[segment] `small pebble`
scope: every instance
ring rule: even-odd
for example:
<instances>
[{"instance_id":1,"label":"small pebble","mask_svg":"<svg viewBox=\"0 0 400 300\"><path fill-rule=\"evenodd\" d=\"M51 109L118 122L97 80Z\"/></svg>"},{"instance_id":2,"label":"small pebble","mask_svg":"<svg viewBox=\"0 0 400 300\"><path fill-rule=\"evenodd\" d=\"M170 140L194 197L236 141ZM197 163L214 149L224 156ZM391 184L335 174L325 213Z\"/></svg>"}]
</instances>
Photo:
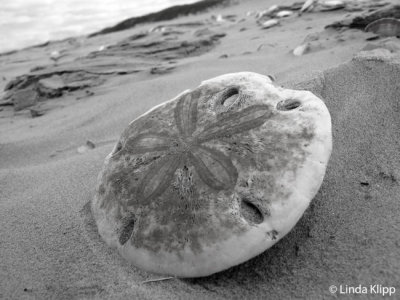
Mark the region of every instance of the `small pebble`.
<instances>
[{"instance_id":1,"label":"small pebble","mask_svg":"<svg viewBox=\"0 0 400 300\"><path fill-rule=\"evenodd\" d=\"M77 148L77 152L81 154L82 154L88 151L89 150L93 149L95 148L95 144L92 141L88 140L87 140L86 144L81 146Z\"/></svg>"},{"instance_id":2,"label":"small pebble","mask_svg":"<svg viewBox=\"0 0 400 300\"><path fill-rule=\"evenodd\" d=\"M293 15L293 12L291 11L284 10L279 12L276 15L277 17L282 18L287 17Z\"/></svg>"},{"instance_id":3,"label":"small pebble","mask_svg":"<svg viewBox=\"0 0 400 300\"><path fill-rule=\"evenodd\" d=\"M95 145L92 141L88 140L87 140L86 144L90 149L94 149L95 147Z\"/></svg>"},{"instance_id":4,"label":"small pebble","mask_svg":"<svg viewBox=\"0 0 400 300\"><path fill-rule=\"evenodd\" d=\"M34 118L39 117L43 115L44 115L45 112L39 108L32 108L31 110L30 108L30 113L33 119Z\"/></svg>"},{"instance_id":5,"label":"small pebble","mask_svg":"<svg viewBox=\"0 0 400 300\"><path fill-rule=\"evenodd\" d=\"M310 48L310 44L308 43L304 43L306 44L303 44L297 47L293 50L293 54L296 56L301 56L308 52Z\"/></svg>"},{"instance_id":6,"label":"small pebble","mask_svg":"<svg viewBox=\"0 0 400 300\"><path fill-rule=\"evenodd\" d=\"M265 29L270 28L279 24L279 21L275 19L270 19L272 20L269 20L265 22L262 24L262 28Z\"/></svg>"}]
</instances>

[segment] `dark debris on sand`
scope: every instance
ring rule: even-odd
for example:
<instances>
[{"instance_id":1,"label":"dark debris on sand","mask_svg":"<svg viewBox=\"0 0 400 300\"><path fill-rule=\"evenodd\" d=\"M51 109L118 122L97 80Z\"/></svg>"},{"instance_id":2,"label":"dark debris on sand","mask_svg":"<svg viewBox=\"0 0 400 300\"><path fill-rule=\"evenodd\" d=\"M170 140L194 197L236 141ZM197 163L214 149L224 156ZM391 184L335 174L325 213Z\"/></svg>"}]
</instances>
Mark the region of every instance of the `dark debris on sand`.
<instances>
[{"instance_id":1,"label":"dark debris on sand","mask_svg":"<svg viewBox=\"0 0 400 300\"><path fill-rule=\"evenodd\" d=\"M326 26L326 28L354 28L364 30L367 25L379 19L386 18L395 18L400 19L400 5L387 5L377 10L372 9L372 11L365 11L349 16L342 20Z\"/></svg>"},{"instance_id":2,"label":"dark debris on sand","mask_svg":"<svg viewBox=\"0 0 400 300\"><path fill-rule=\"evenodd\" d=\"M226 35L223 33L216 33L211 30L205 34L199 36L197 35L188 38L180 38L181 33L174 30L174 26L166 26L159 29L160 30L144 36L142 34L139 42L137 37L133 38L128 38L114 45L110 46L106 49L102 51L97 51L88 55L88 58L95 58L103 56L117 56L141 58L143 60L152 60L156 59L163 60L179 59L181 58L200 55L210 50L217 43L219 39ZM170 35L175 37L173 38L165 37ZM165 33L171 33L166 35Z\"/></svg>"},{"instance_id":3,"label":"dark debris on sand","mask_svg":"<svg viewBox=\"0 0 400 300\"><path fill-rule=\"evenodd\" d=\"M208 25L203 22L192 23L174 24L166 26L158 26L149 31L135 34L103 49L89 53L87 56L68 62L56 65L52 64L31 69L30 73L19 76L9 82L5 87L5 94L1 102L13 104L16 111L21 110L48 99L60 97L66 92L71 92L101 85L111 76L131 74L143 71L148 71L152 74L162 75L170 72L175 69L177 60L204 54L214 48L225 35L225 33L216 32L204 27Z\"/></svg>"},{"instance_id":4,"label":"dark debris on sand","mask_svg":"<svg viewBox=\"0 0 400 300\"><path fill-rule=\"evenodd\" d=\"M139 24L146 23L171 20L176 18L182 16L199 13L215 6L220 5L228 5L231 0L203 0L195 3L182 5L173 6L157 12L138 17L133 17L121 22L114 26L106 28L98 32L88 35L91 37L99 35L128 29L133 27Z\"/></svg>"}]
</instances>

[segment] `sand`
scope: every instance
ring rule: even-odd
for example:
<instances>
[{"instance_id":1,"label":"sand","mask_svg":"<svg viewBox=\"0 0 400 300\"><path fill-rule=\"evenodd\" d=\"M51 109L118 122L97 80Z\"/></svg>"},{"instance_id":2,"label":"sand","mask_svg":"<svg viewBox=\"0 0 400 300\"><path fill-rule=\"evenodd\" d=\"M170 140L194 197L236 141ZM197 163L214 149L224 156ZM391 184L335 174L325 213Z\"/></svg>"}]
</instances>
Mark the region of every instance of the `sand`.
<instances>
[{"instance_id":1,"label":"sand","mask_svg":"<svg viewBox=\"0 0 400 300\"><path fill-rule=\"evenodd\" d=\"M83 85L79 76L74 79L79 89L62 88L62 96L44 99L35 106L44 111L44 115L32 118L29 108L17 111L11 106L0 106L0 298L10 299L238 299L334 298L328 289L330 285L367 286L378 284L397 289L395 297L400 293L399 197L400 193L400 117L400 41L396 37L366 41L372 35L357 29L323 29L327 25L341 20L346 13L342 10L310 13L281 20L281 25L264 30L245 12L264 10L275 2L262 0L251 0L170 21L140 25L128 30L86 39L82 37L0 56L0 89L4 87L17 76L28 74L33 67L46 66L40 72L65 75L65 70L97 68L104 80ZM173 279L146 283L142 281L161 277L137 269L125 261L102 241L97 233L87 205L94 193L96 180L105 156L110 152L119 135L129 122L155 105L166 101L185 89L194 87L204 80L227 72L248 71L274 75L278 84L288 87L309 89L324 99L332 117L334 147L322 187L303 217L291 232L271 249L241 265L208 277L195 279ZM208 29L209 42L214 34L226 34L214 41L182 53L164 46L177 40L173 35L157 33L162 41L160 53L174 56L173 58L157 57L150 54L140 57L128 48L118 54L90 56L104 45L115 45L132 36L157 26L168 24L187 24L173 27L177 31L184 31L176 38L195 43L194 31ZM306 40L311 42L310 52L298 57L290 52ZM55 67L48 54L55 50L64 50L65 55ZM217 14L237 16L234 21L217 22ZM95 148L77 152L89 140L95 144ZM365 298L379 299L381 295L370 292ZM163 68L164 72L150 72L155 67ZM355 295L336 295L345 298ZM281 1L288 6L292 1Z\"/></svg>"}]
</instances>

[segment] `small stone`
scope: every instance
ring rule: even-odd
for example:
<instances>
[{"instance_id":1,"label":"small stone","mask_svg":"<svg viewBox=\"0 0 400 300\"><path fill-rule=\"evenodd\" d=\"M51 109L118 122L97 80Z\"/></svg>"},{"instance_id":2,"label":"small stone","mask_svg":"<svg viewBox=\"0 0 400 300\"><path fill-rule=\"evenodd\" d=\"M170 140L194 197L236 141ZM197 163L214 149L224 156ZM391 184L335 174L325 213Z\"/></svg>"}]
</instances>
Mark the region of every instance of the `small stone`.
<instances>
[{"instance_id":1,"label":"small stone","mask_svg":"<svg viewBox=\"0 0 400 300\"><path fill-rule=\"evenodd\" d=\"M87 139L86 145L88 148L93 149L95 148L95 145L92 141L88 140Z\"/></svg>"},{"instance_id":2,"label":"small stone","mask_svg":"<svg viewBox=\"0 0 400 300\"><path fill-rule=\"evenodd\" d=\"M41 107L36 107L38 108L31 108L30 111L32 118L40 117L41 116L45 114L45 110L40 108Z\"/></svg>"},{"instance_id":3,"label":"small stone","mask_svg":"<svg viewBox=\"0 0 400 300\"><path fill-rule=\"evenodd\" d=\"M343 1L337 0L327 0L319 3L321 7L321 11L330 11L344 8L345 7L345 3Z\"/></svg>"},{"instance_id":4,"label":"small stone","mask_svg":"<svg viewBox=\"0 0 400 300\"><path fill-rule=\"evenodd\" d=\"M54 50L56 51L52 51L50 54L50 59L53 60L55 65L57 65L58 60L64 56L64 55L59 52L60 51Z\"/></svg>"},{"instance_id":5,"label":"small stone","mask_svg":"<svg viewBox=\"0 0 400 300\"><path fill-rule=\"evenodd\" d=\"M60 56L60 52L58 51L52 51L50 54L50 58L53 59L58 59Z\"/></svg>"},{"instance_id":6,"label":"small stone","mask_svg":"<svg viewBox=\"0 0 400 300\"><path fill-rule=\"evenodd\" d=\"M273 13L277 11L278 9L279 11L279 6L275 4L275 5L270 6L267 10L267 13Z\"/></svg>"},{"instance_id":7,"label":"small stone","mask_svg":"<svg viewBox=\"0 0 400 300\"><path fill-rule=\"evenodd\" d=\"M312 10L315 5L317 1L318 0L306 0L301 8L299 12L299 16L300 15L305 12L310 11Z\"/></svg>"},{"instance_id":8,"label":"small stone","mask_svg":"<svg viewBox=\"0 0 400 300\"><path fill-rule=\"evenodd\" d=\"M247 11L246 14L247 17L254 16L256 15L256 12L254 11Z\"/></svg>"},{"instance_id":9,"label":"small stone","mask_svg":"<svg viewBox=\"0 0 400 300\"><path fill-rule=\"evenodd\" d=\"M283 11L279 11L276 15L276 17L281 18L288 17L294 14L293 13L292 11L284 10Z\"/></svg>"},{"instance_id":10,"label":"small stone","mask_svg":"<svg viewBox=\"0 0 400 300\"><path fill-rule=\"evenodd\" d=\"M301 56L308 52L310 48L310 43L307 43L303 44L297 47L293 50L293 54L296 56Z\"/></svg>"},{"instance_id":11,"label":"small stone","mask_svg":"<svg viewBox=\"0 0 400 300\"><path fill-rule=\"evenodd\" d=\"M213 15L212 18L214 20L217 22L221 23L226 21L226 19L220 14L219 14L216 16Z\"/></svg>"},{"instance_id":12,"label":"small stone","mask_svg":"<svg viewBox=\"0 0 400 300\"><path fill-rule=\"evenodd\" d=\"M275 19L270 19L272 20L264 21L266 22L262 23L262 27L263 29L267 29L277 25L279 24L279 21Z\"/></svg>"},{"instance_id":13,"label":"small stone","mask_svg":"<svg viewBox=\"0 0 400 300\"><path fill-rule=\"evenodd\" d=\"M88 140L85 145L83 145L77 148L77 152L81 154L86 153L86 152L95 148L95 144L92 141Z\"/></svg>"}]
</instances>

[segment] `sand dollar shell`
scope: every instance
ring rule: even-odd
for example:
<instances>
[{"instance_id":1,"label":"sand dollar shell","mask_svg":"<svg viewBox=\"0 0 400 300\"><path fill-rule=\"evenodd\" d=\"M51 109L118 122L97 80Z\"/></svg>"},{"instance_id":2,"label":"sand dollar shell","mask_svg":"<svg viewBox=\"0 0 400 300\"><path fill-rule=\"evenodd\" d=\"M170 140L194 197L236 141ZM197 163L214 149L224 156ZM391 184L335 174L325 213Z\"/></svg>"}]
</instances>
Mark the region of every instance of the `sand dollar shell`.
<instances>
[{"instance_id":1,"label":"sand dollar shell","mask_svg":"<svg viewBox=\"0 0 400 300\"><path fill-rule=\"evenodd\" d=\"M393 18L383 18L372 22L366 26L365 31L370 32L372 32L381 36L400 36L400 20Z\"/></svg>"},{"instance_id":2,"label":"sand dollar shell","mask_svg":"<svg viewBox=\"0 0 400 300\"><path fill-rule=\"evenodd\" d=\"M331 150L331 124L329 112L323 102L310 92L291 90L275 87L269 77L247 72L225 75L205 81L197 89L185 91L175 98L158 106L136 119L126 128L114 149L106 159L95 196L92 202L92 210L101 236L110 245L117 248L121 255L138 267L150 271L184 277L205 276L223 270L252 258L270 247L287 234L300 218L319 188L323 178Z\"/></svg>"}]
</instances>

